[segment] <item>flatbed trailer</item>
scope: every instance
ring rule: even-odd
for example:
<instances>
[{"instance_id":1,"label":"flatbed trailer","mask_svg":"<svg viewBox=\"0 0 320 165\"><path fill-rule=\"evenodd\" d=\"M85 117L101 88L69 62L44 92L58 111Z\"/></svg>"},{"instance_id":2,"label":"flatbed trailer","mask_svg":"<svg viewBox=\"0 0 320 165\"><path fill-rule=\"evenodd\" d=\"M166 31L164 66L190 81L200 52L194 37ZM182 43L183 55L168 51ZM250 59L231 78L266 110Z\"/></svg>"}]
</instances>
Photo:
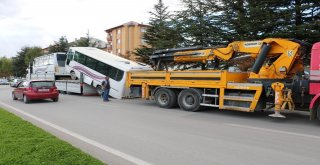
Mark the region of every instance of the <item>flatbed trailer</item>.
<instances>
[{"instance_id":1,"label":"flatbed trailer","mask_svg":"<svg viewBox=\"0 0 320 165\"><path fill-rule=\"evenodd\" d=\"M59 92L64 93L73 93L83 95L99 95L96 89L92 86L82 82L79 80L56 80L55 83Z\"/></svg>"},{"instance_id":2,"label":"flatbed trailer","mask_svg":"<svg viewBox=\"0 0 320 165\"><path fill-rule=\"evenodd\" d=\"M252 112L259 108L261 104L266 104L262 100L263 85L260 83L250 83L246 82L249 76L249 73L237 72L229 72L225 70L197 70L192 71L156 71L134 72L128 72L127 87L141 87L141 94L142 98L150 99L154 99L160 107L169 108L179 105L182 109L189 111L195 111L199 110L201 106L217 107L221 109L235 110L239 111Z\"/></svg>"}]
</instances>

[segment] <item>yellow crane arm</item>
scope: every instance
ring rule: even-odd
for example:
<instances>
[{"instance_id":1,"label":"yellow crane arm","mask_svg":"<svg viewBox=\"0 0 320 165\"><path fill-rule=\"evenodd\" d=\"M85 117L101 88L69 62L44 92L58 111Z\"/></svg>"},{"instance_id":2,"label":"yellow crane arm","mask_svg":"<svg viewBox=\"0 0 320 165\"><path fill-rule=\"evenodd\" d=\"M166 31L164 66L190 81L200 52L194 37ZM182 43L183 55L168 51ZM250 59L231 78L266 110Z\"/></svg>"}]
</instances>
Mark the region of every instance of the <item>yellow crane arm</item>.
<instances>
[{"instance_id":1,"label":"yellow crane arm","mask_svg":"<svg viewBox=\"0 0 320 165\"><path fill-rule=\"evenodd\" d=\"M150 58L154 63L159 62L174 62L178 63L195 62L199 62L205 64L211 64L217 61L223 61L232 63L239 65L243 61L243 56L252 58L253 65L246 67L247 68L251 68L250 78L276 79L281 78L281 79L292 76L297 72L303 70L302 61L300 57L301 52L300 48L302 48L300 44L286 39L274 38L268 38L263 40L253 41L237 41L230 43L227 47L221 48L203 48L199 47L189 48L179 48L173 49L161 50L153 55Z\"/></svg>"}]
</instances>

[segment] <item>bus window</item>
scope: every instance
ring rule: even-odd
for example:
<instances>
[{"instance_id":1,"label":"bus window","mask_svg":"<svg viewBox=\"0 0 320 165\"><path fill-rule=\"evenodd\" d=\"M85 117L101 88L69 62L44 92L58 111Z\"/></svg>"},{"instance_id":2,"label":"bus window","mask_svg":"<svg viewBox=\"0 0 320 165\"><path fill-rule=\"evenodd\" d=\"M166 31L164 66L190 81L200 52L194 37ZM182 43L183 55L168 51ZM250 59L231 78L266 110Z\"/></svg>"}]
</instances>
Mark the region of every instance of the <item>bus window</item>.
<instances>
[{"instance_id":1,"label":"bus window","mask_svg":"<svg viewBox=\"0 0 320 165\"><path fill-rule=\"evenodd\" d=\"M48 65L49 63L49 61L48 56L44 56L43 59L43 65Z\"/></svg>"},{"instance_id":2,"label":"bus window","mask_svg":"<svg viewBox=\"0 0 320 165\"><path fill-rule=\"evenodd\" d=\"M96 71L104 75L106 75L107 71L107 65L101 62L98 62L97 66L96 67Z\"/></svg>"},{"instance_id":3,"label":"bus window","mask_svg":"<svg viewBox=\"0 0 320 165\"><path fill-rule=\"evenodd\" d=\"M65 66L66 55L64 54L57 54L57 58L58 66Z\"/></svg>"},{"instance_id":4,"label":"bus window","mask_svg":"<svg viewBox=\"0 0 320 165\"><path fill-rule=\"evenodd\" d=\"M49 56L49 64L54 64L54 55L52 54L50 55Z\"/></svg>"},{"instance_id":5,"label":"bus window","mask_svg":"<svg viewBox=\"0 0 320 165\"><path fill-rule=\"evenodd\" d=\"M86 56L85 56L82 54L78 52L75 52L75 55L74 60L78 62L79 62L79 63L84 65L85 64Z\"/></svg>"},{"instance_id":6,"label":"bus window","mask_svg":"<svg viewBox=\"0 0 320 165\"><path fill-rule=\"evenodd\" d=\"M67 54L67 63L66 61L67 65L69 65L70 61L73 60L74 53L70 50Z\"/></svg>"},{"instance_id":7,"label":"bus window","mask_svg":"<svg viewBox=\"0 0 320 165\"><path fill-rule=\"evenodd\" d=\"M116 79L117 71L118 69L112 66L109 66L108 71L108 77L110 77L110 78L115 80Z\"/></svg>"},{"instance_id":8,"label":"bus window","mask_svg":"<svg viewBox=\"0 0 320 165\"><path fill-rule=\"evenodd\" d=\"M95 70L96 66L98 61L90 57L86 57L86 61L85 66L86 66L94 70Z\"/></svg>"},{"instance_id":9,"label":"bus window","mask_svg":"<svg viewBox=\"0 0 320 165\"><path fill-rule=\"evenodd\" d=\"M117 81L121 81L123 77L124 73L124 71L118 69L116 78L114 79Z\"/></svg>"}]
</instances>

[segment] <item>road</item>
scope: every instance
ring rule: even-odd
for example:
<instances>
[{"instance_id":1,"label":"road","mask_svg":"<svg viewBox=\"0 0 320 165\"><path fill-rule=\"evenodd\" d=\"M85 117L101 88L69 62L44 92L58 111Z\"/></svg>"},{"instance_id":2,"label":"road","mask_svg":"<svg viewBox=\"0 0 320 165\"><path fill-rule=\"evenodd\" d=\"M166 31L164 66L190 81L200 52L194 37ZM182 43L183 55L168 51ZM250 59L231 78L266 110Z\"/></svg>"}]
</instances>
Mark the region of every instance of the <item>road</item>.
<instances>
[{"instance_id":1,"label":"road","mask_svg":"<svg viewBox=\"0 0 320 165\"><path fill-rule=\"evenodd\" d=\"M268 117L266 113L250 113L230 111L208 110L200 112L186 112L179 109L162 109L157 107L154 102L138 99L113 100L106 103L99 98L94 96L60 95L60 99L57 103L49 101L37 101L26 105L21 101L12 101L11 96L11 88L7 86L0 86L0 106L16 114L77 147L99 159L109 164L157 164L192 165L196 164L207 165L259 165L282 164L299 165L303 164L316 165L320 163L320 123L308 121L308 114L303 112L286 113L287 119L276 119Z\"/></svg>"}]
</instances>

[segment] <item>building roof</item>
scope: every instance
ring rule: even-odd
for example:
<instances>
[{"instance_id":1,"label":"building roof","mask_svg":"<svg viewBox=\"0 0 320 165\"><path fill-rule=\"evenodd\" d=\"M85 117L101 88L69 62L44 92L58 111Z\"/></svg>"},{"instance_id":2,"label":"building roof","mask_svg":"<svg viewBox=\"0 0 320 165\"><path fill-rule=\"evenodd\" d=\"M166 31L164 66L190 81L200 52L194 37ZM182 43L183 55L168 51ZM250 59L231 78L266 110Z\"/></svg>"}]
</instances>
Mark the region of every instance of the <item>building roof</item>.
<instances>
[{"instance_id":1,"label":"building roof","mask_svg":"<svg viewBox=\"0 0 320 165\"><path fill-rule=\"evenodd\" d=\"M125 26L134 26L138 25L139 26L150 27L150 25L142 24L143 23L140 24L134 21L130 21L128 22L123 24L115 27L110 28L105 30L105 32L108 32L106 33L110 32L115 29Z\"/></svg>"}]
</instances>

